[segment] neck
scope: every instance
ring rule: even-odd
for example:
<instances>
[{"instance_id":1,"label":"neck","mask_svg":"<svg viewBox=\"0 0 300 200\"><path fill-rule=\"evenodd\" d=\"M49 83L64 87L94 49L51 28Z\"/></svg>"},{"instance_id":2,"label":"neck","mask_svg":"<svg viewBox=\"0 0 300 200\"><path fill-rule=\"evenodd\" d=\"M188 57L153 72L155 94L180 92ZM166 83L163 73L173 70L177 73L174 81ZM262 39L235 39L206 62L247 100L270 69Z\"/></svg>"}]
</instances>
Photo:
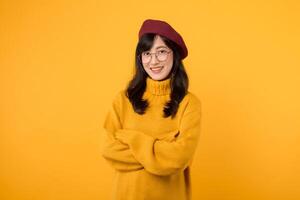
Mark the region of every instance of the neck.
<instances>
[{"instance_id":1,"label":"neck","mask_svg":"<svg viewBox=\"0 0 300 200\"><path fill-rule=\"evenodd\" d=\"M162 80L155 80L151 78L148 76L146 80L146 91L144 92L152 93L150 94L158 96L165 95L169 95L171 92L170 77L168 77Z\"/></svg>"}]
</instances>

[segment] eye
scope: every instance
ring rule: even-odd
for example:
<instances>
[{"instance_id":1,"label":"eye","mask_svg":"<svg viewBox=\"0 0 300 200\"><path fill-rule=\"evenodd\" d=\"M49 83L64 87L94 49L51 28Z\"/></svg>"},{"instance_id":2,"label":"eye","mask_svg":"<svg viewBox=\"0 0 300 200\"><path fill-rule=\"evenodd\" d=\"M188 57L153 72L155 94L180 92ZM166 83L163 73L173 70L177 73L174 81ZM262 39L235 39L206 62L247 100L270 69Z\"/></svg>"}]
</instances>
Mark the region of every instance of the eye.
<instances>
[{"instance_id":1,"label":"eye","mask_svg":"<svg viewBox=\"0 0 300 200\"><path fill-rule=\"evenodd\" d=\"M151 54L148 52L143 52L142 55L145 56L149 56Z\"/></svg>"},{"instance_id":2,"label":"eye","mask_svg":"<svg viewBox=\"0 0 300 200\"><path fill-rule=\"evenodd\" d=\"M164 54L168 51L164 50L160 50L159 52L160 54Z\"/></svg>"}]
</instances>

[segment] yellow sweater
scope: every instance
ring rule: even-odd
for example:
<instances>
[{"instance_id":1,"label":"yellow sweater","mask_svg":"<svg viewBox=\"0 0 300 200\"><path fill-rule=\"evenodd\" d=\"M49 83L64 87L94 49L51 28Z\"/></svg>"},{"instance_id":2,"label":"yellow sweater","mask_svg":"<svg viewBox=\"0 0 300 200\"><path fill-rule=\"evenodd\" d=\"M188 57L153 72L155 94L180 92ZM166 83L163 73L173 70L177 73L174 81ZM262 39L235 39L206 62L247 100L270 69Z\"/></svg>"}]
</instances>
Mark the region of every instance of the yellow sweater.
<instances>
[{"instance_id":1,"label":"yellow sweater","mask_svg":"<svg viewBox=\"0 0 300 200\"><path fill-rule=\"evenodd\" d=\"M191 199L191 191L190 168L199 138L200 132L201 104L199 99L189 91L181 102L175 118L163 118L163 107L165 102L169 100L170 88L170 78L159 82L148 77L146 83L146 90L143 96L144 99L148 99L149 106L144 115L140 115L135 113L129 100L125 95L125 90L121 90L116 95L110 108L107 113L103 126L104 130L103 137L102 155L105 159L115 170L114 183L111 196L113 200L187 200Z\"/></svg>"}]
</instances>

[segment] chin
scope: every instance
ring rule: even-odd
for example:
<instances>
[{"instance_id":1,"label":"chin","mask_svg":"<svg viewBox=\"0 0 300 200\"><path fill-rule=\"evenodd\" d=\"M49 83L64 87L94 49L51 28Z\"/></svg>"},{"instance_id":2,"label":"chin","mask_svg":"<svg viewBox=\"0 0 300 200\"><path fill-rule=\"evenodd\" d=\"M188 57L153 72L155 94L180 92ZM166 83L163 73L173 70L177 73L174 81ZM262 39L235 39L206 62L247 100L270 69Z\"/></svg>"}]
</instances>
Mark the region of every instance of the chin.
<instances>
[{"instance_id":1,"label":"chin","mask_svg":"<svg viewBox=\"0 0 300 200\"><path fill-rule=\"evenodd\" d=\"M155 80L159 81L164 79L167 77L164 75L150 75L150 77L154 80Z\"/></svg>"}]
</instances>

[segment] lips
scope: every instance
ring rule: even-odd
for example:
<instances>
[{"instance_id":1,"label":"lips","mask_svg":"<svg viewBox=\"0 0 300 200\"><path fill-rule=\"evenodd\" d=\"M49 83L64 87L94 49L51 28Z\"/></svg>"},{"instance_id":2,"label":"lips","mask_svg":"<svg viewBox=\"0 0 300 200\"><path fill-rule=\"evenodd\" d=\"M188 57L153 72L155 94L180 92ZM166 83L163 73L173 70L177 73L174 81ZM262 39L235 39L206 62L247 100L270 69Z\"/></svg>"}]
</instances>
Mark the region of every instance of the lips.
<instances>
[{"instance_id":1,"label":"lips","mask_svg":"<svg viewBox=\"0 0 300 200\"><path fill-rule=\"evenodd\" d=\"M154 73L160 73L162 71L163 67L164 66L161 66L157 67L151 67L150 70Z\"/></svg>"}]
</instances>

